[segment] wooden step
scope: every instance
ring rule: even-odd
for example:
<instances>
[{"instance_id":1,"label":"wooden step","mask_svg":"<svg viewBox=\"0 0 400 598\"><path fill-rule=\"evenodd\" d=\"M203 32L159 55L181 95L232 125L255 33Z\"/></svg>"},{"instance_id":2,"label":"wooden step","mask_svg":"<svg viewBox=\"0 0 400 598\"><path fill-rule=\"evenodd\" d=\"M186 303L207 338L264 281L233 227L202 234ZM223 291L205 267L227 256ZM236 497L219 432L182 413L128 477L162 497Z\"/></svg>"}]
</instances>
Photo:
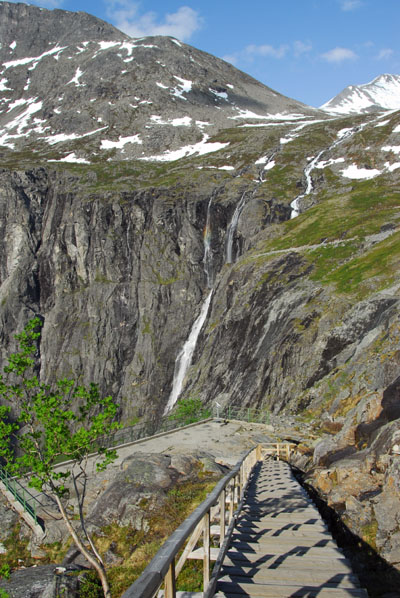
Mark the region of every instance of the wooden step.
<instances>
[{"instance_id":1,"label":"wooden step","mask_svg":"<svg viewBox=\"0 0 400 598\"><path fill-rule=\"evenodd\" d=\"M244 529L238 526L235 530L234 536L236 540L248 541L253 542L262 541L262 539L270 538L278 542L282 539L290 539L302 541L305 538L311 539L315 542L326 539L332 540L331 534L326 531L319 531L315 530L303 531L296 530L296 531L284 529L266 529L250 530L247 528Z\"/></svg>"},{"instance_id":2,"label":"wooden step","mask_svg":"<svg viewBox=\"0 0 400 598\"><path fill-rule=\"evenodd\" d=\"M274 552L282 554L282 551L287 551L307 549L311 548L328 549L337 549L337 545L331 538L329 539L299 538L276 538L270 537L262 538L256 541L243 539L243 536L238 537L234 536L232 538L231 547L240 550L255 552Z\"/></svg>"},{"instance_id":3,"label":"wooden step","mask_svg":"<svg viewBox=\"0 0 400 598\"><path fill-rule=\"evenodd\" d=\"M239 519L236 529L249 530L249 533L262 529L267 529L274 530L278 529L296 531L309 531L314 530L318 532L323 531L329 533L327 525L322 520L318 521L313 520L300 523L292 522L285 522L280 519L269 518L258 521L253 521L249 519L245 520Z\"/></svg>"},{"instance_id":4,"label":"wooden step","mask_svg":"<svg viewBox=\"0 0 400 598\"><path fill-rule=\"evenodd\" d=\"M265 558L260 563L247 561L243 558L236 556L231 552L224 562L224 568L229 567L238 568L243 571L252 571L255 573L258 571L266 571L270 569L278 572L282 571L284 576L287 569L291 571L322 571L325 573L329 572L330 575L343 574L349 575L353 573L350 561L343 556L340 558L327 557L322 555L319 557L281 555L265 555Z\"/></svg>"},{"instance_id":5,"label":"wooden step","mask_svg":"<svg viewBox=\"0 0 400 598\"><path fill-rule=\"evenodd\" d=\"M224 561L224 566L230 566L251 569L256 572L259 568L266 569L275 569L277 570L289 568L293 570L299 570L316 568L334 573L352 573L351 562L342 555L339 554L334 557L330 555L310 556L306 555L300 556L283 554L283 555L266 554L258 562L257 559L247 559L245 554L230 551Z\"/></svg>"},{"instance_id":6,"label":"wooden step","mask_svg":"<svg viewBox=\"0 0 400 598\"><path fill-rule=\"evenodd\" d=\"M238 518L238 522L242 523L261 524L272 524L273 522L280 523L284 525L291 524L313 525L315 523L320 523L321 521L319 514L315 515L314 513L309 514L287 513L283 512L281 513L274 513L261 517L251 517L244 513Z\"/></svg>"},{"instance_id":7,"label":"wooden step","mask_svg":"<svg viewBox=\"0 0 400 598\"><path fill-rule=\"evenodd\" d=\"M322 587L276 584L260 585L262 584L234 584L233 583L218 583L215 598L239 598L243 597L278 598L354 598L368 598L368 594L365 590L358 588L328 588Z\"/></svg>"},{"instance_id":8,"label":"wooden step","mask_svg":"<svg viewBox=\"0 0 400 598\"><path fill-rule=\"evenodd\" d=\"M302 545L292 546L284 545L280 543L276 543L272 546L263 546L255 547L248 544L238 542L228 550L228 556L232 552L241 553L248 561L260 560L263 556L267 557L269 555L277 556L278 555L299 555L297 556L305 555L318 557L323 555L329 557L337 557L342 554L339 549L334 546L317 547L313 546L300 546ZM274 545L279 544L278 546Z\"/></svg>"},{"instance_id":9,"label":"wooden step","mask_svg":"<svg viewBox=\"0 0 400 598\"><path fill-rule=\"evenodd\" d=\"M287 583L299 585L300 584L318 586L328 584L333 587L341 587L356 588L360 586L357 578L354 574L344 573L338 573L329 571L309 569L295 570L289 568L283 569L268 569L260 568L255 570L249 567L245 568L228 566L224 566L222 572L220 581L235 581L239 579L243 582L262 583L272 583L277 584L283 581Z\"/></svg>"}]
</instances>

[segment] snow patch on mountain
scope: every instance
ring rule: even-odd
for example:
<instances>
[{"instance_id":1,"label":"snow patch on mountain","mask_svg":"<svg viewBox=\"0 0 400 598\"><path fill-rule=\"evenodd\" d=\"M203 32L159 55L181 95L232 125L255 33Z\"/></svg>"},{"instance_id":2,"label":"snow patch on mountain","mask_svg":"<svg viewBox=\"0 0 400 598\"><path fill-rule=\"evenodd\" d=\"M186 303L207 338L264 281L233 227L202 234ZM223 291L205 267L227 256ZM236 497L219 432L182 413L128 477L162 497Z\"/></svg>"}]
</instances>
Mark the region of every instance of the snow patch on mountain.
<instances>
[{"instance_id":1,"label":"snow patch on mountain","mask_svg":"<svg viewBox=\"0 0 400 598\"><path fill-rule=\"evenodd\" d=\"M26 65L30 63L34 63L30 70L32 70L36 67L38 62L44 58L55 54L57 55L64 50L67 46L61 47L57 45L50 50L41 54L40 56L32 57L27 57L22 59L5 62L3 64L4 69L6 70L10 68L14 68L20 66Z\"/></svg>"},{"instance_id":2,"label":"snow patch on mountain","mask_svg":"<svg viewBox=\"0 0 400 598\"><path fill-rule=\"evenodd\" d=\"M392 152L396 154L399 154L400 152L400 146L383 146L382 149L382 151L387 152Z\"/></svg>"},{"instance_id":3,"label":"snow patch on mountain","mask_svg":"<svg viewBox=\"0 0 400 598\"><path fill-rule=\"evenodd\" d=\"M49 159L48 162L64 162L71 163L86 164L90 164L90 162L82 158L78 158L74 152L73 152L62 158L57 160L55 159Z\"/></svg>"},{"instance_id":4,"label":"snow patch on mountain","mask_svg":"<svg viewBox=\"0 0 400 598\"><path fill-rule=\"evenodd\" d=\"M118 141L102 140L101 142L100 149L123 149L124 146L129 143L142 144L143 142L137 134L133 136L121 137L120 136Z\"/></svg>"},{"instance_id":5,"label":"snow patch on mountain","mask_svg":"<svg viewBox=\"0 0 400 598\"><path fill-rule=\"evenodd\" d=\"M192 118L188 116L178 118L163 120L162 116L155 115L151 115L150 119L153 123L161 125L182 126L190 126L192 122Z\"/></svg>"},{"instance_id":6,"label":"snow patch on mountain","mask_svg":"<svg viewBox=\"0 0 400 598\"><path fill-rule=\"evenodd\" d=\"M187 100L187 98L183 96L183 93L188 93L191 91L193 83L192 81L183 79L183 78L177 76L173 76L179 83L178 87L174 88L171 93L175 96L181 99L186 100Z\"/></svg>"},{"instance_id":7,"label":"snow patch on mountain","mask_svg":"<svg viewBox=\"0 0 400 598\"><path fill-rule=\"evenodd\" d=\"M380 170L376 169L372 169L360 168L355 164L351 164L345 169L341 173L343 177L353 179L370 179L374 178L379 175L382 174Z\"/></svg>"},{"instance_id":8,"label":"snow patch on mountain","mask_svg":"<svg viewBox=\"0 0 400 598\"><path fill-rule=\"evenodd\" d=\"M53 145L61 142L74 140L79 139L85 137L91 136L104 130L109 127L107 126L82 134L74 134L76 133L68 134L63 134L63 133L45 137L44 139L48 144Z\"/></svg>"},{"instance_id":9,"label":"snow patch on mountain","mask_svg":"<svg viewBox=\"0 0 400 598\"><path fill-rule=\"evenodd\" d=\"M200 156L209 153L218 151L227 147L229 143L212 142L208 143L209 136L205 134L202 140L196 144L184 146L176 150L168 151L163 154L159 155L139 158L142 160L166 162L173 161L196 154Z\"/></svg>"}]
</instances>

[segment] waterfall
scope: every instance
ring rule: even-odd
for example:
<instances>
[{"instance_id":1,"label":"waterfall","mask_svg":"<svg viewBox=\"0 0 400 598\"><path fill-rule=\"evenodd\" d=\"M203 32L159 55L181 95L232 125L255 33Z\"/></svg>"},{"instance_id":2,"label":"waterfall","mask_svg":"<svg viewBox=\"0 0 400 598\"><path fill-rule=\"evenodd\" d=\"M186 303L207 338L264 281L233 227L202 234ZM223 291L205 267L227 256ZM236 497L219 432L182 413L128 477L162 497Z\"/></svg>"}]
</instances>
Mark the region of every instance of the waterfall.
<instances>
[{"instance_id":1,"label":"waterfall","mask_svg":"<svg viewBox=\"0 0 400 598\"><path fill-rule=\"evenodd\" d=\"M299 215L299 201L307 195L308 195L312 192L313 188L311 173L317 166L322 155L329 151L330 151L360 130L365 127L367 123L353 128L345 129L339 134L339 138L332 144L328 147L320 151L316 157L311 160L304 170L304 175L306 179L306 188L305 192L296 197L291 203L290 205L292 209L290 217L292 219Z\"/></svg>"},{"instance_id":2,"label":"waterfall","mask_svg":"<svg viewBox=\"0 0 400 598\"><path fill-rule=\"evenodd\" d=\"M164 411L164 415L168 413L175 404L182 390L186 373L191 364L198 337L207 317L213 291L211 290L204 301L199 315L195 321L188 337L176 359L174 373L172 390L169 397L167 404Z\"/></svg>"},{"instance_id":3,"label":"waterfall","mask_svg":"<svg viewBox=\"0 0 400 598\"><path fill-rule=\"evenodd\" d=\"M327 148L323 150L314 158L311 161L307 166L304 171L304 175L306 179L306 188L305 192L296 197L290 204L292 211L290 216L291 220L299 215L299 201L304 197L312 192L313 188L311 173L319 161L320 157L330 148Z\"/></svg>"},{"instance_id":4,"label":"waterfall","mask_svg":"<svg viewBox=\"0 0 400 598\"><path fill-rule=\"evenodd\" d=\"M241 214L244 207L246 198L245 194L244 192L235 209L232 219L228 227L227 231L226 254L226 263L233 263L234 259L233 252L233 244L238 223Z\"/></svg>"},{"instance_id":5,"label":"waterfall","mask_svg":"<svg viewBox=\"0 0 400 598\"><path fill-rule=\"evenodd\" d=\"M208 204L207 209L206 224L204 230L203 236L204 242L204 255L203 257L204 271L206 275L207 283L207 288L212 288L213 282L212 254L211 245L211 235L212 231L211 226L211 206L213 197L211 197Z\"/></svg>"},{"instance_id":6,"label":"waterfall","mask_svg":"<svg viewBox=\"0 0 400 598\"><path fill-rule=\"evenodd\" d=\"M164 415L168 413L174 406L182 390L186 374L190 366L199 335L207 317L213 291L211 290L203 302L199 315L193 324L188 337L177 357L175 363L173 382L172 389L166 406L164 411ZM212 289L213 281L213 271L211 241L212 232L211 221L211 208L213 196L211 196L207 207L206 224L204 230L203 237L204 249L203 262L208 288Z\"/></svg>"}]
</instances>

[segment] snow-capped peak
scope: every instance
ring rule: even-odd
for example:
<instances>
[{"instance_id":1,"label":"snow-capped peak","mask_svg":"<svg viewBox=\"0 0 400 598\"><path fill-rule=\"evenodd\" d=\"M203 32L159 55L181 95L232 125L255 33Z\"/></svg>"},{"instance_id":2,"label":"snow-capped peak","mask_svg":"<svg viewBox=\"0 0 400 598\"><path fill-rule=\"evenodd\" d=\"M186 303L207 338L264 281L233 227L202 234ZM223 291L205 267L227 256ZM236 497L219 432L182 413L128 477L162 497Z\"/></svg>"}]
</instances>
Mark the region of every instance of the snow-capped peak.
<instances>
[{"instance_id":1,"label":"snow-capped peak","mask_svg":"<svg viewBox=\"0 0 400 598\"><path fill-rule=\"evenodd\" d=\"M334 114L357 114L371 112L379 110L391 110L400 109L400 75L382 74L369 83L357 86L353 85L346 88L339 94L320 107L321 109Z\"/></svg>"}]
</instances>

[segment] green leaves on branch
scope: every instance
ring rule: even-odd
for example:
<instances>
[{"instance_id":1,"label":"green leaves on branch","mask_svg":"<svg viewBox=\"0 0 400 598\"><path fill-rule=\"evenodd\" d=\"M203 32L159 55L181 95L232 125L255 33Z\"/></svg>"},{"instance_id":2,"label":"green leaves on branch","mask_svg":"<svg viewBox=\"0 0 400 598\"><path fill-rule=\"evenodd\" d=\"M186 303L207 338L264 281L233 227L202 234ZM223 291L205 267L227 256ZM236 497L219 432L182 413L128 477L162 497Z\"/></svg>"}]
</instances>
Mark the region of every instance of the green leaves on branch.
<instances>
[{"instance_id":1,"label":"green leaves on branch","mask_svg":"<svg viewBox=\"0 0 400 598\"><path fill-rule=\"evenodd\" d=\"M104 469L115 457L115 451L101 447L101 439L120 426L115 420L118 408L110 396L102 397L97 386L93 383L86 387L78 384L73 380L65 378L59 380L52 386L40 382L33 370L35 364L36 342L40 336L41 319L35 317L27 324L22 333L16 335L20 350L9 357L8 364L4 369L7 379L0 375L0 395L3 405L0 406L0 456L6 464L5 469L12 475L19 476L31 472L30 485L41 491L45 484L50 485L60 497L66 492L65 482L71 475L70 471L53 471L54 466L61 460L74 460L80 465L91 452L99 451L97 469Z\"/></svg>"}]
</instances>

